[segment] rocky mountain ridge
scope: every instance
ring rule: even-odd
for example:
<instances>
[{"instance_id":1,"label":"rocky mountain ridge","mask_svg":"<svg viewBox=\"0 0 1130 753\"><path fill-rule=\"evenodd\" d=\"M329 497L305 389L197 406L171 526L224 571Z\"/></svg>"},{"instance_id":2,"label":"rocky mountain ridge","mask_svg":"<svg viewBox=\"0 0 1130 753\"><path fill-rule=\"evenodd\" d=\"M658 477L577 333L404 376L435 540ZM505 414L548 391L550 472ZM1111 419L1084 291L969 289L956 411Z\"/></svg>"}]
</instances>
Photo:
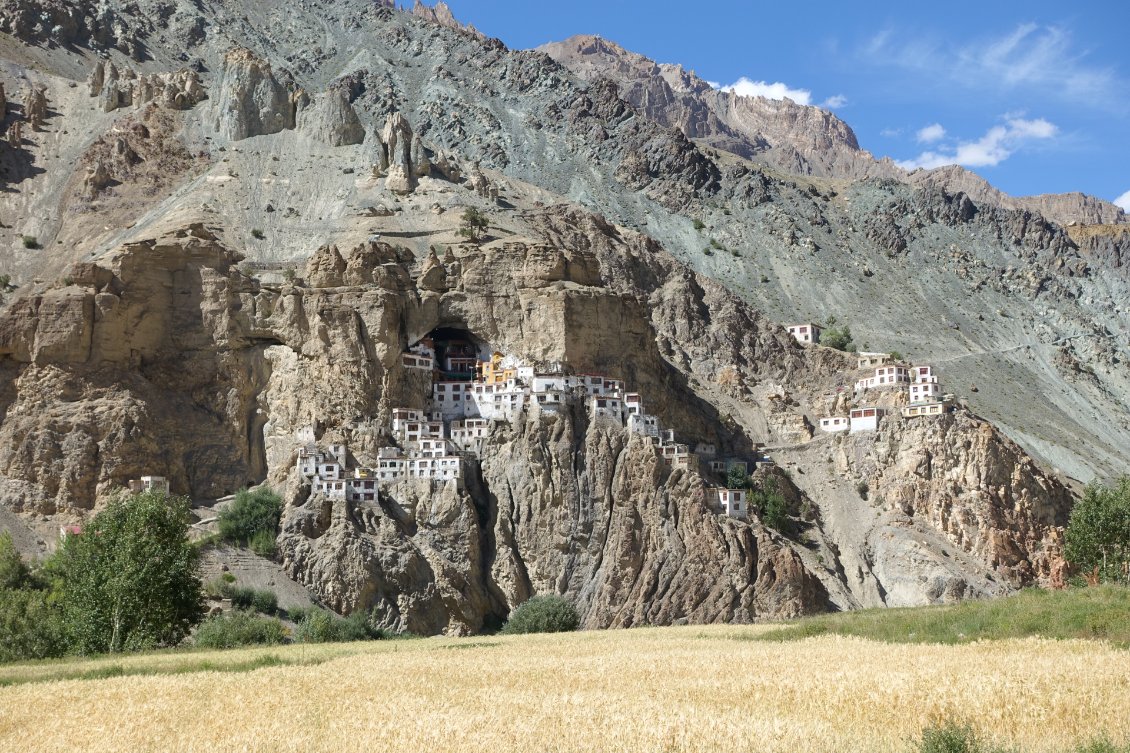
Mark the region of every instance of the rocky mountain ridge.
<instances>
[{"instance_id":1,"label":"rocky mountain ridge","mask_svg":"<svg viewBox=\"0 0 1130 753\"><path fill-rule=\"evenodd\" d=\"M719 90L679 65L657 63L600 37L583 35L538 47L587 82L606 77L616 83L625 99L651 120L681 130L688 137L786 172L847 180L891 179L917 186L931 186L965 194L978 203L1038 212L1057 223L1104 224L1129 222L1123 210L1109 202L1079 193L1017 197L1007 196L970 171L957 165L928 170L905 171L887 157L878 158L861 148L851 127L828 110L819 107Z\"/></svg>"}]
</instances>

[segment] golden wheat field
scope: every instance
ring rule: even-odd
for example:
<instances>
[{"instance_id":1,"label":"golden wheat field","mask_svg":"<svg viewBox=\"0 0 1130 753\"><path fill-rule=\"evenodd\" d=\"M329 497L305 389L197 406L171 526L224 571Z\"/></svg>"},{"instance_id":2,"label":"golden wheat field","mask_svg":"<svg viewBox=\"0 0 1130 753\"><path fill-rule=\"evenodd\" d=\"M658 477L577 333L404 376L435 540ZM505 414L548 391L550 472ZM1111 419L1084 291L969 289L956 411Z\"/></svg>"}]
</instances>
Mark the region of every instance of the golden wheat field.
<instances>
[{"instance_id":1,"label":"golden wheat field","mask_svg":"<svg viewBox=\"0 0 1130 753\"><path fill-rule=\"evenodd\" d=\"M835 636L782 644L748 640L760 627L684 627L560 635L393 641L318 647L293 646L207 654L175 654L116 659L129 670L135 661L150 669L209 658L217 664L246 662L267 654L306 664L238 672L214 671L87 680L37 681L0 688L0 751L436 751L459 752L612 751L906 751L923 725L943 718L967 720L995 741L1026 751L1062 750L1105 731L1115 743L1130 740L1130 653L1100 643L1033 639L954 646L893 645ZM3 679L24 681L75 668L56 664L0 668Z\"/></svg>"}]
</instances>

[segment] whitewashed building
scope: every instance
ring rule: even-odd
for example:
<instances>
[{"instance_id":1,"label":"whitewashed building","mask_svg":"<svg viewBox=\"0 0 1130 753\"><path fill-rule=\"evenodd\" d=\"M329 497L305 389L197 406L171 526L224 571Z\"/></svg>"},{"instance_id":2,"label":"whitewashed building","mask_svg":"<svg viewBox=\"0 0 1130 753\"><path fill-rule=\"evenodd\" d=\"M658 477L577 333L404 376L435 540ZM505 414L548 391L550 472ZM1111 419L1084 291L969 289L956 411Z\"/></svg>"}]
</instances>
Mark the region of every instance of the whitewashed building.
<instances>
[{"instance_id":1,"label":"whitewashed building","mask_svg":"<svg viewBox=\"0 0 1130 753\"><path fill-rule=\"evenodd\" d=\"M628 430L635 434L656 439L658 439L660 434L660 425L657 416L646 414L632 414L628 416L627 423Z\"/></svg>"},{"instance_id":2,"label":"whitewashed building","mask_svg":"<svg viewBox=\"0 0 1130 753\"><path fill-rule=\"evenodd\" d=\"M127 486L133 494L153 492L169 495L169 482L164 476L146 475L138 479L130 480Z\"/></svg>"},{"instance_id":3,"label":"whitewashed building","mask_svg":"<svg viewBox=\"0 0 1130 753\"><path fill-rule=\"evenodd\" d=\"M622 403L620 399L615 397L608 397L594 396L590 399L591 413L593 420L604 418L613 420L619 423L623 423L622 412Z\"/></svg>"},{"instance_id":4,"label":"whitewashed building","mask_svg":"<svg viewBox=\"0 0 1130 753\"><path fill-rule=\"evenodd\" d=\"M884 413L883 409L875 407L863 407L850 410L850 433L854 434L865 431L874 431L878 429L878 424Z\"/></svg>"},{"instance_id":5,"label":"whitewashed building","mask_svg":"<svg viewBox=\"0 0 1130 753\"><path fill-rule=\"evenodd\" d=\"M819 427L822 431L831 433L849 430L850 426L850 420L848 416L834 416L830 417L819 418Z\"/></svg>"},{"instance_id":6,"label":"whitewashed building","mask_svg":"<svg viewBox=\"0 0 1130 753\"><path fill-rule=\"evenodd\" d=\"M746 489L729 489L721 487L707 488L707 499L726 516L744 520L748 518L748 503Z\"/></svg>"},{"instance_id":7,"label":"whitewashed building","mask_svg":"<svg viewBox=\"0 0 1130 753\"><path fill-rule=\"evenodd\" d=\"M860 379L855 386L857 390L875 389L910 384L911 380L910 370L907 366L890 365L876 368L873 376Z\"/></svg>"},{"instance_id":8,"label":"whitewashed building","mask_svg":"<svg viewBox=\"0 0 1130 753\"><path fill-rule=\"evenodd\" d=\"M468 418L451 421L449 433L452 444L462 451L478 454L483 441L489 433L490 421L482 418Z\"/></svg>"},{"instance_id":9,"label":"whitewashed building","mask_svg":"<svg viewBox=\"0 0 1130 753\"><path fill-rule=\"evenodd\" d=\"M793 325L788 325L787 330L798 342L805 345L809 344L818 343L822 328L814 323L807 322Z\"/></svg>"},{"instance_id":10,"label":"whitewashed building","mask_svg":"<svg viewBox=\"0 0 1130 753\"><path fill-rule=\"evenodd\" d=\"M869 369L890 364L892 360L890 353L870 352L859 352L857 355L857 369Z\"/></svg>"},{"instance_id":11,"label":"whitewashed building","mask_svg":"<svg viewBox=\"0 0 1130 753\"><path fill-rule=\"evenodd\" d=\"M902 408L901 412L903 417L910 418L925 416L935 416L944 414L952 410L952 403L947 400L940 400L938 401L906 406Z\"/></svg>"}]
</instances>

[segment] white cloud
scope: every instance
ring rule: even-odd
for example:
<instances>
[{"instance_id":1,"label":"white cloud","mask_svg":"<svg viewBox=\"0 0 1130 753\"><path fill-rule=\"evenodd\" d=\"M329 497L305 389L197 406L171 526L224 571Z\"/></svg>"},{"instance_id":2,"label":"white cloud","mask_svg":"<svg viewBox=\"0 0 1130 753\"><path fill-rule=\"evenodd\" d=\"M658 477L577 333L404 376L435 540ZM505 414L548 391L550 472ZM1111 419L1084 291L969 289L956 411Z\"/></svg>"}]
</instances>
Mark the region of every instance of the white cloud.
<instances>
[{"instance_id":1,"label":"white cloud","mask_svg":"<svg viewBox=\"0 0 1130 753\"><path fill-rule=\"evenodd\" d=\"M862 53L875 62L924 72L936 78L949 78L964 87L981 87L1006 90L1023 89L1039 92L1042 96L1071 101L1098 107L1123 107L1126 85L1111 68L1093 64L1088 58L1089 52L1075 44L1070 31L1060 27L1025 23L1004 34L961 45L944 42L929 36L915 36L888 29L875 34L862 46Z\"/></svg>"},{"instance_id":2,"label":"white cloud","mask_svg":"<svg viewBox=\"0 0 1130 753\"><path fill-rule=\"evenodd\" d=\"M921 129L916 132L916 140L920 143L932 143L941 140L946 134L946 130L940 123L935 123Z\"/></svg>"},{"instance_id":3,"label":"white cloud","mask_svg":"<svg viewBox=\"0 0 1130 753\"><path fill-rule=\"evenodd\" d=\"M900 128L893 128L889 127L881 130L880 135L886 138L894 138L902 135L904 129Z\"/></svg>"},{"instance_id":4,"label":"white cloud","mask_svg":"<svg viewBox=\"0 0 1130 753\"><path fill-rule=\"evenodd\" d=\"M770 83L763 81L754 81L746 77L741 77L734 83L720 88L725 92L731 92L741 96L754 96L778 100L788 98L801 105L809 105L811 101L811 91L804 89L794 89L781 82Z\"/></svg>"},{"instance_id":5,"label":"white cloud","mask_svg":"<svg viewBox=\"0 0 1130 753\"><path fill-rule=\"evenodd\" d=\"M720 82L712 81L707 80L706 82L711 88L715 89L719 89L722 87L721 86Z\"/></svg>"},{"instance_id":6,"label":"white cloud","mask_svg":"<svg viewBox=\"0 0 1130 753\"><path fill-rule=\"evenodd\" d=\"M1114 204L1129 212L1130 212L1130 189L1113 201Z\"/></svg>"},{"instance_id":7,"label":"white cloud","mask_svg":"<svg viewBox=\"0 0 1130 753\"><path fill-rule=\"evenodd\" d=\"M1006 120L1004 125L994 126L979 139L975 141L959 142L955 147L923 152L915 158L896 163L907 171L922 168L928 169L955 164L967 167L981 167L994 166L1005 160L1020 148L1033 141L1050 139L1058 133L1057 126L1044 119L1029 120L1015 117Z\"/></svg>"},{"instance_id":8,"label":"white cloud","mask_svg":"<svg viewBox=\"0 0 1130 753\"><path fill-rule=\"evenodd\" d=\"M838 94L828 97L825 101L821 103L821 107L828 109L837 109L846 105L848 101L844 95Z\"/></svg>"}]
</instances>

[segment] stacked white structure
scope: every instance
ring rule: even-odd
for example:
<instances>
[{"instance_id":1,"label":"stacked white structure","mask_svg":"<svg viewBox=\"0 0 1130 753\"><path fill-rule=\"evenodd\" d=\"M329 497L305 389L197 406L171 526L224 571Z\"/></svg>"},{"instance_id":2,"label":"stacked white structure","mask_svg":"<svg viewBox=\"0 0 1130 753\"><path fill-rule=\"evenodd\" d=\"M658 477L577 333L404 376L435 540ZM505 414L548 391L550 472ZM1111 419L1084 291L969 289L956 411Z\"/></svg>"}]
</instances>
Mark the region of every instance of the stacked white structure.
<instances>
[{"instance_id":1,"label":"stacked white structure","mask_svg":"<svg viewBox=\"0 0 1130 753\"><path fill-rule=\"evenodd\" d=\"M897 386L912 383L910 367L898 365L887 365L875 369L874 376L862 378L856 382L856 390L864 390Z\"/></svg>"},{"instance_id":2,"label":"stacked white structure","mask_svg":"<svg viewBox=\"0 0 1130 753\"><path fill-rule=\"evenodd\" d=\"M909 399L910 404L902 409L902 415L909 418L914 417L940 415L948 411L951 406L951 402L944 393L937 377L930 366L919 366L912 369L914 380L908 387Z\"/></svg>"},{"instance_id":3,"label":"stacked white structure","mask_svg":"<svg viewBox=\"0 0 1130 753\"><path fill-rule=\"evenodd\" d=\"M747 492L743 489L731 489L719 487L706 489L707 500L721 510L724 515L744 520L748 518L748 506L746 498Z\"/></svg>"},{"instance_id":4,"label":"stacked white structure","mask_svg":"<svg viewBox=\"0 0 1130 753\"><path fill-rule=\"evenodd\" d=\"M556 413L565 405L583 402L593 422L613 421L633 433L648 438L657 448L664 463L674 468L698 469L699 455L711 459L711 469L724 474L737 465L748 473L748 464L745 460L717 459L715 446L701 443L694 449L677 441L673 430L662 430L658 417L646 413L641 394L625 392L624 381L596 374L539 373L515 359L495 352L490 360L470 362L472 355L469 344L454 347L448 342L442 370L437 367L436 348L429 342L423 341L401 357L406 368L428 370L443 378L433 380L429 410L394 408L390 417L391 433L398 445L377 449L377 468L349 468L346 445L333 444L323 449L316 445L312 426L299 431L298 473L310 480L314 490L331 498L360 502L377 501L383 488L407 479L423 479L438 483L454 482L462 488L465 456L479 457L495 421L514 421L524 411ZM745 518L744 492L727 490L724 500L711 490L725 514Z\"/></svg>"}]
</instances>

